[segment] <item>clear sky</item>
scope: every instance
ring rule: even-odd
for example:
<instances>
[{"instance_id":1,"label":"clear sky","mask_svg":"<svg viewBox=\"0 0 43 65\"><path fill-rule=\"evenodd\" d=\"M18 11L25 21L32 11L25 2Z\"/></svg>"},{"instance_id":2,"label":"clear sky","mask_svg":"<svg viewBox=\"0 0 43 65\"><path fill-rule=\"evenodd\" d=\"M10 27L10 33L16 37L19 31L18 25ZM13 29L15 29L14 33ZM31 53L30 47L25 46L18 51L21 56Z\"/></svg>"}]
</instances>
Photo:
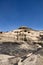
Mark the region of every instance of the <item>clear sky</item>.
<instances>
[{"instance_id":1,"label":"clear sky","mask_svg":"<svg viewBox=\"0 0 43 65\"><path fill-rule=\"evenodd\" d=\"M15 29L21 26L27 26L34 29L39 30L43 30L43 0L0 0L0 31L7 31Z\"/></svg>"}]
</instances>

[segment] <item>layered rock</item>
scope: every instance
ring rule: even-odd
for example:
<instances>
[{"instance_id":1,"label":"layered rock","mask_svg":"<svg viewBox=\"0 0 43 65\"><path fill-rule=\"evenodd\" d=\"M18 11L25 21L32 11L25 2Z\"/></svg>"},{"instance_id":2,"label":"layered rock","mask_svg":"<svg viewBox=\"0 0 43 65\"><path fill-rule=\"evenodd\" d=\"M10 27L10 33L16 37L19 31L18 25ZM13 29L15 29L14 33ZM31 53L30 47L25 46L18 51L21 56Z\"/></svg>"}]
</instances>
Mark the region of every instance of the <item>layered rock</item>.
<instances>
[{"instance_id":1,"label":"layered rock","mask_svg":"<svg viewBox=\"0 0 43 65\"><path fill-rule=\"evenodd\" d=\"M33 64L33 65L38 65L40 61L42 63L42 60L43 58L42 57L43 57L43 31L32 30L34 29L28 28L28 27L25 27L23 26L17 29L17 30L9 31L9 32L0 32L0 57L2 57L2 60L1 60L1 58L0 58L0 65L30 65ZM3 60L3 57L7 57ZM39 59L42 59L39 61ZM5 61L5 62L2 62L2 61ZM5 61L5 59L7 60ZM40 65L42 65L41 63ZM2 54L2 56L1 55ZM31 55L31 54L33 54ZM30 56L29 56L30 55ZM13 57L12 56L13 56ZM10 58L9 58L10 57ZM38 61L37 60L38 60Z\"/></svg>"}]
</instances>

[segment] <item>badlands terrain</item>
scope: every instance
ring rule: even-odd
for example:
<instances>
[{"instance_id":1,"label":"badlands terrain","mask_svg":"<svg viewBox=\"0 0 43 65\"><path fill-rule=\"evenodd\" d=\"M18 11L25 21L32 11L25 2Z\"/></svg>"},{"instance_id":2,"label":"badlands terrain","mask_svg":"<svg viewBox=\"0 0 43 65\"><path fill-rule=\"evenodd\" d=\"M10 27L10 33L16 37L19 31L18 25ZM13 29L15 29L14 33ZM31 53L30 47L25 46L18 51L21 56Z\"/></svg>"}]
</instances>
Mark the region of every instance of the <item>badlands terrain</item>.
<instances>
[{"instance_id":1,"label":"badlands terrain","mask_svg":"<svg viewBox=\"0 0 43 65\"><path fill-rule=\"evenodd\" d=\"M15 30L7 32L0 32L0 65L43 65L43 30L39 31L38 30L34 30L25 26L23 26Z\"/></svg>"}]
</instances>

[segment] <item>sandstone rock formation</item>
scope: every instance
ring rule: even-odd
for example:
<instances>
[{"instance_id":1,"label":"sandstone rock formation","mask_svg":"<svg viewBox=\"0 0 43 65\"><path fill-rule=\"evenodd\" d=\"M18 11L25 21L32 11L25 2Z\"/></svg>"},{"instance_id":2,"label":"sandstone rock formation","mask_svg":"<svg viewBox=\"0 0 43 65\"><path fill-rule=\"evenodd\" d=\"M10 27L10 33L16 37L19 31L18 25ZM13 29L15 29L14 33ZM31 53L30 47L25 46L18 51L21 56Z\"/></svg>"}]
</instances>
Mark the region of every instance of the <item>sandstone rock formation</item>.
<instances>
[{"instance_id":1,"label":"sandstone rock formation","mask_svg":"<svg viewBox=\"0 0 43 65\"><path fill-rule=\"evenodd\" d=\"M0 65L39 65L37 64L42 65L43 65L43 31L34 30L30 28L23 26L21 27L16 30L11 31L7 32L0 32Z\"/></svg>"}]
</instances>

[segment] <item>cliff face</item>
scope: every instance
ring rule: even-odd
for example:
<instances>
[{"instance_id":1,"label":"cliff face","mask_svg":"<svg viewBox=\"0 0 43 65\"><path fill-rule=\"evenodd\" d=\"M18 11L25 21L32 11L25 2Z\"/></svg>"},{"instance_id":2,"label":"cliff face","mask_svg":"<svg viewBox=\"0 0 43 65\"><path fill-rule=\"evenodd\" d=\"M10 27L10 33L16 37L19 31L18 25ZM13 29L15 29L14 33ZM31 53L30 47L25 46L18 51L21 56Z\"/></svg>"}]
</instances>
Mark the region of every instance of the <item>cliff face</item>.
<instances>
[{"instance_id":1,"label":"cliff face","mask_svg":"<svg viewBox=\"0 0 43 65\"><path fill-rule=\"evenodd\" d=\"M16 30L10 31L9 32L0 32L0 54L2 54L2 56L5 56L8 55L9 56L10 54L11 58L8 57L10 60L7 59L9 61L8 63L9 63L8 65L10 64L12 65L11 63L10 60L14 60L12 61L13 65L17 65L17 64L20 65L21 62L21 65L31 65L31 63L33 63L33 65L38 65L39 60L38 60L38 62L37 62L37 59L40 59L41 58L41 63L42 63L42 60L43 58L42 57L43 57L43 31L37 31L30 28L24 27L24 26L21 27ZM34 60L33 60L33 62L31 62L29 61L29 57L31 61L31 57L33 57ZM16 58L17 61L16 61L16 63L14 63L15 62L15 58ZM30 54L30 56L28 57L28 54ZM15 58L12 58L13 55ZM22 61L19 60L22 59ZM0 65L1 65L1 62L0 62ZM5 65L5 64L2 64L2 65ZM31 54L33 55L31 56ZM18 57L20 58L18 59ZM29 62L27 63L27 61ZM43 65L43 64L40 64ZM4 55L3 54L4 54ZM40 55L40 56L39 56ZM42 57L41 56L42 56ZM36 58L37 57L37 58ZM17 60L18 59L18 60ZM14 62L13 62L14 61ZM10 62L10 63L9 62ZM37 62L37 63L36 62ZM29 63L30 63L30 64ZM7 64L6 65L7 65Z\"/></svg>"}]
</instances>

